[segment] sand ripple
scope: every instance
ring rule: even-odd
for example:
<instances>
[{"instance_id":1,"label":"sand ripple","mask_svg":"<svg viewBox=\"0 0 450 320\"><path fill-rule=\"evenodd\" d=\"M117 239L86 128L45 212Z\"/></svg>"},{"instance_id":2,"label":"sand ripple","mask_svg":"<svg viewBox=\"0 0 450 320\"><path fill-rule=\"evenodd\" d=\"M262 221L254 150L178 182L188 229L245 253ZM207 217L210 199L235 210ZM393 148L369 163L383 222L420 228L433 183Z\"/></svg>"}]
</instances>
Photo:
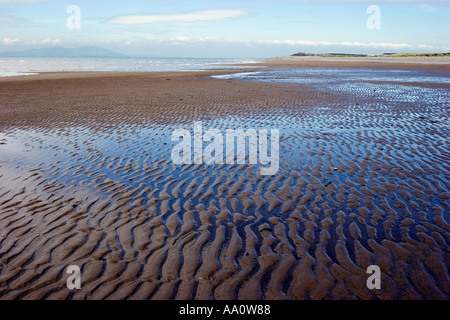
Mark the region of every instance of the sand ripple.
<instances>
[{"instance_id":1,"label":"sand ripple","mask_svg":"<svg viewBox=\"0 0 450 320\"><path fill-rule=\"evenodd\" d=\"M63 91L75 85L80 98L72 97L70 104L90 106L92 110L48 114L49 126L36 124L34 119L19 115L15 124L3 122L0 151L0 299L448 299L450 291L448 267L450 235L449 212L449 89L373 85L340 87L326 94L306 85L237 83L227 80L195 79L173 76L172 88L164 89L166 77L111 83L99 78L96 95L90 95L89 81L76 83L56 82ZM281 133L280 170L276 176L260 176L258 167L247 165L189 165L177 167L170 160L172 130L180 126L189 127L201 117L204 126L224 130L228 128L279 128ZM82 290L67 290L65 268L73 263L82 269ZM380 266L382 273L382 290L372 292L366 288L367 267L373 264ZM18 86L15 97L4 98L7 104L25 103L36 106ZM414 92L420 99L395 94L395 90ZM113 95L123 86L133 92ZM148 86L153 82L160 86L158 92ZM63 102L55 98L51 108ZM195 81L209 85L206 89Z\"/></svg>"}]
</instances>

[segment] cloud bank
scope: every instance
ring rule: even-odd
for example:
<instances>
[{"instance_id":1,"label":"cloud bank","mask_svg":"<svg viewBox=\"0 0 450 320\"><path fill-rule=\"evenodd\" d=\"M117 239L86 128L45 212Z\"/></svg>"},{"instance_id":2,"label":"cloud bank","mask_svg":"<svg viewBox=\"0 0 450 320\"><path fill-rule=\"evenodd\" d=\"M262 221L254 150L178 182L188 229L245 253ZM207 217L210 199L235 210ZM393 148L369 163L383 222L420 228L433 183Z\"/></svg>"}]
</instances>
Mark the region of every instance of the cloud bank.
<instances>
[{"instance_id":1,"label":"cloud bank","mask_svg":"<svg viewBox=\"0 0 450 320\"><path fill-rule=\"evenodd\" d=\"M119 16L109 21L109 23L130 25L143 24L166 22L189 23L196 22L225 20L237 18L247 15L247 11L240 9L217 9L213 10L207 10L184 13L172 14L155 14L133 15L127 15Z\"/></svg>"}]
</instances>

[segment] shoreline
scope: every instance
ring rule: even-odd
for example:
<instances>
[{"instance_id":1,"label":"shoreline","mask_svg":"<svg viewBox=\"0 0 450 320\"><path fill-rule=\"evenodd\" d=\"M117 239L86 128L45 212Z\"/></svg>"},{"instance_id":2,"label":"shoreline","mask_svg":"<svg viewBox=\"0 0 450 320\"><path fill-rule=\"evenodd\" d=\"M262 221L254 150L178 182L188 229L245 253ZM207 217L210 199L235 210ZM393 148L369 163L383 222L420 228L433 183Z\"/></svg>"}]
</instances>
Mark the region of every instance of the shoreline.
<instances>
[{"instance_id":1,"label":"shoreline","mask_svg":"<svg viewBox=\"0 0 450 320\"><path fill-rule=\"evenodd\" d=\"M383 57L302 57L285 56L287 57L281 57L268 59L259 64L253 64L256 66L263 66L285 68L293 67L316 68L355 68L378 69L391 69L406 70L442 72L450 75L450 57L399 57L395 58Z\"/></svg>"},{"instance_id":2,"label":"shoreline","mask_svg":"<svg viewBox=\"0 0 450 320\"><path fill-rule=\"evenodd\" d=\"M288 56L284 57L280 57L264 59L260 62L248 64L225 64L222 66L245 67L241 69L249 72L260 70L261 67L270 68L349 68L407 70L439 72L450 76L450 57L355 57L299 57ZM31 75L24 75L5 77L0 77L0 82L17 81L32 79L34 80L93 77L141 75L150 74L157 76L162 76L174 74L189 74L204 73L205 75L226 74L239 72L239 68L233 69L221 69L219 67L215 69L210 69L190 71L151 71L145 72L123 71L73 71L51 72L35 72Z\"/></svg>"}]
</instances>

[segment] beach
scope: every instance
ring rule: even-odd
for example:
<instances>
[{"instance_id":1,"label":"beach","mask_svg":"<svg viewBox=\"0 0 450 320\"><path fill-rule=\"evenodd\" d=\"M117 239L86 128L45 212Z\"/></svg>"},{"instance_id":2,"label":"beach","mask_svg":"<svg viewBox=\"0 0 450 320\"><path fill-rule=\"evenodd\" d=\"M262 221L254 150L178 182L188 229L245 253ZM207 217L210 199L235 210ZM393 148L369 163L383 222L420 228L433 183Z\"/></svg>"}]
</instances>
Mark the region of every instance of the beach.
<instances>
[{"instance_id":1,"label":"beach","mask_svg":"<svg viewBox=\"0 0 450 320\"><path fill-rule=\"evenodd\" d=\"M449 259L450 223L448 214L450 196L449 131L450 84L437 82L347 81L336 79L332 84L246 81L212 76L295 68L405 70L421 72L428 76L450 77L449 58L349 59L309 59L300 57L269 60L239 71L230 69L182 72L75 72L49 73L0 79L0 300L70 299L75 300L125 299L136 300L260 300L423 299L448 299L450 295ZM258 166L247 164L173 164L171 133L179 127L191 130L195 121L202 121L204 128L280 129L280 161L278 174L263 176ZM81 268L81 290L68 290L66 268L72 264ZM381 290L367 288L367 268L372 265L380 266Z\"/></svg>"}]
</instances>

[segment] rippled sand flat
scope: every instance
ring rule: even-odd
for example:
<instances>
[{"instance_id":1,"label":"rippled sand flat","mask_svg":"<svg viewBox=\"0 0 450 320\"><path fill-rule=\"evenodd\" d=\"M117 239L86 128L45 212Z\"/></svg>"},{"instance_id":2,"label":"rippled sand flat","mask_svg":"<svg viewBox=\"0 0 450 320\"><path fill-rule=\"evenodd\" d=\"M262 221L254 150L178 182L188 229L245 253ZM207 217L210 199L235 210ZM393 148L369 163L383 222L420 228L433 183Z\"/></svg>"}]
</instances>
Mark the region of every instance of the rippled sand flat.
<instances>
[{"instance_id":1,"label":"rippled sand flat","mask_svg":"<svg viewBox=\"0 0 450 320\"><path fill-rule=\"evenodd\" d=\"M249 82L240 80L210 78L214 71L199 73L109 74L53 74L0 81L0 299L442 299L449 299L449 230L450 171L449 124L450 86L446 84L336 81L331 84ZM256 165L173 165L170 155L172 149L171 132L178 128L192 129L193 121L202 121L204 129L280 129L280 170L276 176L261 176ZM81 266L82 289L75 291L66 288L66 269L70 264ZM382 269L381 290L368 290L366 268L376 264Z\"/></svg>"}]
</instances>

